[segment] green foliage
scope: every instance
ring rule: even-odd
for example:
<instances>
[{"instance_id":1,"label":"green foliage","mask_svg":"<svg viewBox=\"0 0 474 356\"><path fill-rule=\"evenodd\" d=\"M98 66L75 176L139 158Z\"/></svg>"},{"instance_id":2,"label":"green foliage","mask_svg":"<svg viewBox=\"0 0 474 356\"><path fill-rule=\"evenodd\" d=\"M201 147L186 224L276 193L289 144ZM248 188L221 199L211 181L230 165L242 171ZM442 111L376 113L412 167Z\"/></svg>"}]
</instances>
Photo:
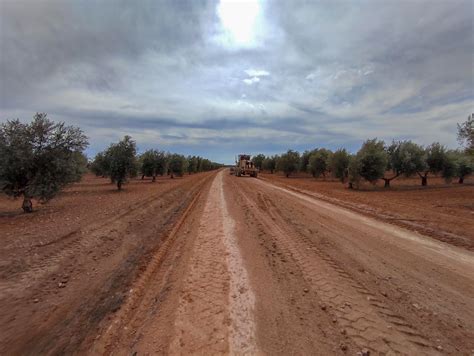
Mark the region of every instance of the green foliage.
<instances>
[{"instance_id":1,"label":"green foliage","mask_svg":"<svg viewBox=\"0 0 474 356\"><path fill-rule=\"evenodd\" d=\"M208 171L213 169L213 165L211 161L207 159L201 158L200 165L199 167L200 171Z\"/></svg>"},{"instance_id":2,"label":"green foliage","mask_svg":"<svg viewBox=\"0 0 474 356\"><path fill-rule=\"evenodd\" d=\"M331 151L323 148L315 150L310 156L309 159L308 170L314 177L318 177L321 175L325 176L326 172L330 169L330 160L332 155Z\"/></svg>"},{"instance_id":3,"label":"green foliage","mask_svg":"<svg viewBox=\"0 0 474 356\"><path fill-rule=\"evenodd\" d=\"M213 162L208 159L203 158L199 156L188 156L187 159L187 164L185 170L190 174L200 172L204 172L217 169L223 166L222 164L217 163Z\"/></svg>"},{"instance_id":4,"label":"green foliage","mask_svg":"<svg viewBox=\"0 0 474 356\"><path fill-rule=\"evenodd\" d=\"M265 159L265 155L261 154L259 154L257 155L252 157L252 161L257 169L261 170L263 166L263 162Z\"/></svg>"},{"instance_id":5,"label":"green foliage","mask_svg":"<svg viewBox=\"0 0 474 356\"><path fill-rule=\"evenodd\" d=\"M465 151L464 152L457 150L453 150L446 152L449 158L451 163L443 171L443 175L444 177L448 176L448 180L451 177L456 177L459 179L459 183L463 183L465 177L473 173L474 171L474 157ZM453 169L453 171L446 174L446 170Z\"/></svg>"},{"instance_id":6,"label":"green foliage","mask_svg":"<svg viewBox=\"0 0 474 356\"><path fill-rule=\"evenodd\" d=\"M467 153L474 156L474 114L471 114L466 121L462 123L457 125L458 131L458 140L465 148Z\"/></svg>"},{"instance_id":7,"label":"green foliage","mask_svg":"<svg viewBox=\"0 0 474 356\"><path fill-rule=\"evenodd\" d=\"M185 156L178 154L173 154L169 156L169 170L171 174L171 178L174 178L175 175L181 177L185 172L187 170L188 162ZM203 160L201 160L201 168L202 170Z\"/></svg>"},{"instance_id":8,"label":"green foliage","mask_svg":"<svg viewBox=\"0 0 474 356\"><path fill-rule=\"evenodd\" d=\"M384 148L384 142L375 139L365 141L361 148L357 153L358 169L358 174L363 178L370 182L375 183L379 179L383 178L388 162L388 158L387 153Z\"/></svg>"},{"instance_id":9,"label":"green foliage","mask_svg":"<svg viewBox=\"0 0 474 356\"><path fill-rule=\"evenodd\" d=\"M140 165L140 171L143 176L149 177L153 177L154 182L156 175L162 175L166 173L167 169L167 156L165 152L152 149L146 151L141 155L139 159Z\"/></svg>"},{"instance_id":10,"label":"green foliage","mask_svg":"<svg viewBox=\"0 0 474 356\"><path fill-rule=\"evenodd\" d=\"M300 157L298 151L288 150L287 153L281 155L278 160L276 165L276 169L283 172L288 178L292 173L297 172L300 161Z\"/></svg>"},{"instance_id":11,"label":"green foliage","mask_svg":"<svg viewBox=\"0 0 474 356\"><path fill-rule=\"evenodd\" d=\"M97 176L100 176L104 177L109 176L110 167L109 164L110 162L106 159L105 154L104 152L99 152L95 157L93 161L90 166L91 171Z\"/></svg>"},{"instance_id":12,"label":"green foliage","mask_svg":"<svg viewBox=\"0 0 474 356\"><path fill-rule=\"evenodd\" d=\"M196 156L188 156L187 158L188 162L188 166L187 170L189 174L195 173L198 172L199 162L199 158Z\"/></svg>"},{"instance_id":13,"label":"green foliage","mask_svg":"<svg viewBox=\"0 0 474 356\"><path fill-rule=\"evenodd\" d=\"M311 154L315 152L317 150L309 151L311 150L306 150L301 154L298 170L301 172L306 172L308 171L308 167Z\"/></svg>"},{"instance_id":14,"label":"green foliage","mask_svg":"<svg viewBox=\"0 0 474 356\"><path fill-rule=\"evenodd\" d=\"M276 168L276 163L279 157L275 155L270 157L271 156L266 157L264 161L263 162L263 169L269 171L273 174L273 173Z\"/></svg>"},{"instance_id":15,"label":"green foliage","mask_svg":"<svg viewBox=\"0 0 474 356\"><path fill-rule=\"evenodd\" d=\"M31 212L32 208L30 198L36 198L45 202L54 197L65 185L80 180L85 168L87 160L82 152L88 144L86 137L78 127L68 126L61 122L55 123L47 118L46 113L37 113L30 124L24 124L17 120L8 121L0 125L0 187L4 193L10 196L24 196L24 202L23 208L25 212Z\"/></svg>"},{"instance_id":16,"label":"green foliage","mask_svg":"<svg viewBox=\"0 0 474 356\"><path fill-rule=\"evenodd\" d=\"M350 156L348 152L344 149L337 149L333 154L330 161L330 165L333 176L339 179L343 184L348 175L348 169L350 160Z\"/></svg>"},{"instance_id":17,"label":"green foliage","mask_svg":"<svg viewBox=\"0 0 474 356\"><path fill-rule=\"evenodd\" d=\"M128 178L135 176L137 171L136 152L136 147L135 140L134 142L128 134L124 139L115 144L113 144L105 151L105 158L108 162L109 168L108 174L112 182L116 182L118 190L122 190L122 185L127 182Z\"/></svg>"},{"instance_id":18,"label":"green foliage","mask_svg":"<svg viewBox=\"0 0 474 356\"><path fill-rule=\"evenodd\" d=\"M446 155L441 173L446 182L451 182L451 179L457 175L457 155L455 151L446 151Z\"/></svg>"},{"instance_id":19,"label":"green foliage","mask_svg":"<svg viewBox=\"0 0 474 356\"><path fill-rule=\"evenodd\" d=\"M440 144L436 142L427 147L426 152L426 162L428 166L429 171L434 174L437 174L443 171L445 164L447 160L446 148Z\"/></svg>"},{"instance_id":20,"label":"green foliage","mask_svg":"<svg viewBox=\"0 0 474 356\"><path fill-rule=\"evenodd\" d=\"M418 172L421 172L427 169L427 165L425 161L425 150L421 146L409 141L400 141L398 142L393 142L387 149L389 159L388 164L388 169L392 169L396 175L412 176Z\"/></svg>"},{"instance_id":21,"label":"green foliage","mask_svg":"<svg viewBox=\"0 0 474 356\"><path fill-rule=\"evenodd\" d=\"M466 155L459 155L456 161L456 168L457 166L456 173L457 177L463 179L474 172L474 160L473 158Z\"/></svg>"},{"instance_id":22,"label":"green foliage","mask_svg":"<svg viewBox=\"0 0 474 356\"><path fill-rule=\"evenodd\" d=\"M358 155L353 155L349 157L348 173L349 183L349 187L352 188L359 188L361 177L359 173L360 171L360 162L357 156Z\"/></svg>"}]
</instances>

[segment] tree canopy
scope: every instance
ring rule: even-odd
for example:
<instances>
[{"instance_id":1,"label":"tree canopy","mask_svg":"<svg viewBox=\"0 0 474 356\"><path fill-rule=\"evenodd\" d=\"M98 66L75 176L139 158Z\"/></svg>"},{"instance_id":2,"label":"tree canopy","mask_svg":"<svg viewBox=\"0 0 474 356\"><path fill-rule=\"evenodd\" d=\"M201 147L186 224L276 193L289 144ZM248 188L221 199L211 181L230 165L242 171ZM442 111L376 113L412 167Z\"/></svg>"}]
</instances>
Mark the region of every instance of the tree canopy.
<instances>
[{"instance_id":1,"label":"tree canopy","mask_svg":"<svg viewBox=\"0 0 474 356\"><path fill-rule=\"evenodd\" d=\"M370 182L374 183L376 180L381 179L384 175L388 162L388 157L384 147L384 142L380 140L375 139L371 139L364 142L361 148L358 152L356 156L358 163L358 174L363 178Z\"/></svg>"},{"instance_id":2,"label":"tree canopy","mask_svg":"<svg viewBox=\"0 0 474 356\"><path fill-rule=\"evenodd\" d=\"M276 163L278 159L278 156L274 155L275 156L267 156L263 162L263 169L269 171L273 174L273 173L276 168Z\"/></svg>"},{"instance_id":3,"label":"tree canopy","mask_svg":"<svg viewBox=\"0 0 474 356\"><path fill-rule=\"evenodd\" d=\"M111 181L116 183L118 190L122 190L122 185L127 182L128 178L136 174L136 144L130 136L126 135L122 140L115 144L113 144L105 151L105 156L109 163L109 174Z\"/></svg>"},{"instance_id":4,"label":"tree canopy","mask_svg":"<svg viewBox=\"0 0 474 356\"><path fill-rule=\"evenodd\" d=\"M151 149L146 151L141 155L139 159L140 163L140 170L142 177L152 177L152 181L155 181L157 175L162 175L166 173L167 169L168 161L167 156L165 152L156 150L155 149Z\"/></svg>"},{"instance_id":5,"label":"tree canopy","mask_svg":"<svg viewBox=\"0 0 474 356\"><path fill-rule=\"evenodd\" d=\"M284 154L282 154L279 158L277 162L277 169L284 172L287 177L298 170L298 166L300 161L300 157L298 151L289 150Z\"/></svg>"},{"instance_id":6,"label":"tree canopy","mask_svg":"<svg viewBox=\"0 0 474 356\"><path fill-rule=\"evenodd\" d=\"M337 178L343 183L348 176L348 168L350 160L350 154L346 150L342 148L337 150L333 153L330 161L330 165L333 176Z\"/></svg>"},{"instance_id":7,"label":"tree canopy","mask_svg":"<svg viewBox=\"0 0 474 356\"><path fill-rule=\"evenodd\" d=\"M321 148L314 151L310 156L307 170L314 176L312 177L318 177L322 175L325 177L326 172L330 169L330 160L332 155L332 151L322 148Z\"/></svg>"},{"instance_id":8,"label":"tree canopy","mask_svg":"<svg viewBox=\"0 0 474 356\"><path fill-rule=\"evenodd\" d=\"M252 157L252 161L257 169L261 170L263 167L263 163L265 159L265 155L261 154L259 154Z\"/></svg>"},{"instance_id":9,"label":"tree canopy","mask_svg":"<svg viewBox=\"0 0 474 356\"><path fill-rule=\"evenodd\" d=\"M178 154L173 154L169 156L169 171L170 169L171 178L174 178L174 176L178 176L181 177L187 169L188 162L185 156Z\"/></svg>"},{"instance_id":10,"label":"tree canopy","mask_svg":"<svg viewBox=\"0 0 474 356\"><path fill-rule=\"evenodd\" d=\"M54 197L65 185L80 180L86 165L86 158L82 153L88 144L87 138L79 128L72 126L67 126L62 122L56 123L48 119L46 113L37 113L30 124L23 124L18 120L8 121L0 125L0 187L5 194L16 197L23 196L23 211L32 212L31 198L36 198L42 201L46 201Z\"/></svg>"},{"instance_id":11,"label":"tree canopy","mask_svg":"<svg viewBox=\"0 0 474 356\"><path fill-rule=\"evenodd\" d=\"M467 153L474 156L474 113L468 116L466 121L462 123L457 125L458 131L458 140L465 148Z\"/></svg>"}]
</instances>

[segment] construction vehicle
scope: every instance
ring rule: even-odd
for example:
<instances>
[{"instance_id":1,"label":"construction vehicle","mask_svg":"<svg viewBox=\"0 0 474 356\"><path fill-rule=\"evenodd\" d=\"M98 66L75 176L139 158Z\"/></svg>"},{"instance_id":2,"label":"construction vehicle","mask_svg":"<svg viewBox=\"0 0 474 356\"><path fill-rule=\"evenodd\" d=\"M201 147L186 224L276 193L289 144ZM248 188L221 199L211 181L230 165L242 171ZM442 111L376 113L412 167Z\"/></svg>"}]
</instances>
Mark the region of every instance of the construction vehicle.
<instances>
[{"instance_id":1,"label":"construction vehicle","mask_svg":"<svg viewBox=\"0 0 474 356\"><path fill-rule=\"evenodd\" d=\"M257 177L258 173L258 169L256 168L254 164L251 160L251 156L246 154L241 154L237 156L235 170L234 169L234 174L239 177L243 175L248 175L252 177Z\"/></svg>"}]
</instances>

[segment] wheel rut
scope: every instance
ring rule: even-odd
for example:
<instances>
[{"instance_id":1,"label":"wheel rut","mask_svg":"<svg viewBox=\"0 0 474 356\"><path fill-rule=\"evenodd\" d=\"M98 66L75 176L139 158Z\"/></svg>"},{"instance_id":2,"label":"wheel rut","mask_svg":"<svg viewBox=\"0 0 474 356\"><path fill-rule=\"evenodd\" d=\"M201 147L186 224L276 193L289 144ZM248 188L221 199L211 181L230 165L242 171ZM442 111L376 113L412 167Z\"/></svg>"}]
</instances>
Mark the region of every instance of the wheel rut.
<instances>
[{"instance_id":1,"label":"wheel rut","mask_svg":"<svg viewBox=\"0 0 474 356\"><path fill-rule=\"evenodd\" d=\"M247 208L252 210L256 218L274 239L275 243L284 256L291 258L299 267L310 287L308 291L320 300L320 307L327 311L345 334L357 345L361 348L366 348L376 353L429 354L436 354L436 350L425 337L409 325L402 316L398 315L384 302L351 277L339 264L316 245L305 234L299 233L298 227L293 224L266 195L261 193L256 195L248 189L241 189Z\"/></svg>"},{"instance_id":2,"label":"wheel rut","mask_svg":"<svg viewBox=\"0 0 474 356\"><path fill-rule=\"evenodd\" d=\"M143 200L132 205L118 215L87 229L79 229L70 233L63 237L44 245L37 245L39 249L46 248L48 252L35 253L29 262L29 268L21 272L17 275L13 275L9 280L2 281L0 285L0 293L7 295L12 294L19 288L23 288L23 282L32 279L41 280L41 277L54 271L61 262L83 251L93 254L95 249L104 245L110 240L123 238L122 232L125 231L130 223L142 220L145 215L150 211L161 209L164 215L171 215L178 212L179 208L164 206L164 202L176 193L180 186L171 186L169 190L155 194ZM196 184L201 185L205 178Z\"/></svg>"},{"instance_id":3,"label":"wheel rut","mask_svg":"<svg viewBox=\"0 0 474 356\"><path fill-rule=\"evenodd\" d=\"M197 233L186 279L182 290L174 326L175 330L175 337L170 346L170 353L174 354L199 353L205 349L206 353L217 354L227 353L234 354L254 354L257 350L255 338L255 323L253 313L255 300L234 234L234 222L227 210L223 189L223 172L219 172L210 189Z\"/></svg>"}]
</instances>

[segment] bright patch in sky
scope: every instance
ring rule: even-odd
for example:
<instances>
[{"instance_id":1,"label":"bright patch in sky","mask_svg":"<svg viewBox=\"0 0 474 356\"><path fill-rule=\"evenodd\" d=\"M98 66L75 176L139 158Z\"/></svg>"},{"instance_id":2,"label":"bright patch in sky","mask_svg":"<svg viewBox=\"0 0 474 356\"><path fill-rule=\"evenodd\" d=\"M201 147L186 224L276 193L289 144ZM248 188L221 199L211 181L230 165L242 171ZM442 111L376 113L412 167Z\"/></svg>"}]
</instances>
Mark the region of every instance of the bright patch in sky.
<instances>
[{"instance_id":1,"label":"bright patch in sky","mask_svg":"<svg viewBox=\"0 0 474 356\"><path fill-rule=\"evenodd\" d=\"M245 70L245 74L246 72L249 76L253 77L268 76L270 73L267 71L263 70L247 69L249 70Z\"/></svg>"},{"instance_id":2,"label":"bright patch in sky","mask_svg":"<svg viewBox=\"0 0 474 356\"><path fill-rule=\"evenodd\" d=\"M247 85L251 85L255 83L257 83L261 80L257 77L251 77L253 78L248 78L243 80L243 82L247 84Z\"/></svg>"},{"instance_id":3,"label":"bright patch in sky","mask_svg":"<svg viewBox=\"0 0 474 356\"><path fill-rule=\"evenodd\" d=\"M226 42L232 45L243 46L251 46L255 44L256 38L256 28L261 8L258 0L247 0L243 1L235 0L221 0L217 8L217 12L224 30L225 42Z\"/></svg>"}]
</instances>

